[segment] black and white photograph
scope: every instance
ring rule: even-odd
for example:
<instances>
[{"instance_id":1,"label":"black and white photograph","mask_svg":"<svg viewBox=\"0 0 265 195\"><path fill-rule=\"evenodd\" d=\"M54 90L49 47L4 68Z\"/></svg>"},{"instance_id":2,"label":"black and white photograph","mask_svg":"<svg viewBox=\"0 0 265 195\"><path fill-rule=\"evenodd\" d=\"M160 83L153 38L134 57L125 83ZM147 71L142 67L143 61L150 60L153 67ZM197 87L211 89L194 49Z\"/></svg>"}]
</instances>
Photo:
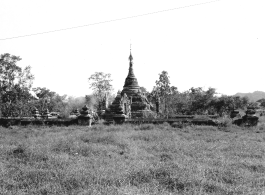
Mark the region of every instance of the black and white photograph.
<instances>
[{"instance_id":1,"label":"black and white photograph","mask_svg":"<svg viewBox=\"0 0 265 195\"><path fill-rule=\"evenodd\" d=\"M198 195L265 195L265 83L265 0L259 0L112 0L77 0L0 0L0 195Z\"/></svg>"}]
</instances>

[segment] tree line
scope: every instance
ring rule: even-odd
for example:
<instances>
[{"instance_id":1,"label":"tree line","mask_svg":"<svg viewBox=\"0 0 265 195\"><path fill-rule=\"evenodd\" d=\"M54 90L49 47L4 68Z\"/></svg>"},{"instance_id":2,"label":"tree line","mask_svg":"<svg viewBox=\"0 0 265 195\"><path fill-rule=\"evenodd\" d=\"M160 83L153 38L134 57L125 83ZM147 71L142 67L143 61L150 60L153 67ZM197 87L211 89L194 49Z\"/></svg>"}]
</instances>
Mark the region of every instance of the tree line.
<instances>
[{"instance_id":1,"label":"tree line","mask_svg":"<svg viewBox=\"0 0 265 195\"><path fill-rule=\"evenodd\" d=\"M170 77L167 71L163 71L159 75L158 81L155 81L155 85L150 93L147 93L150 101L155 105L156 97L157 95L160 99L160 112L166 117L171 117L175 115L202 115L206 114L211 115L220 115L229 114L231 110L236 109L245 109L251 103L247 97L231 96L224 95L218 96L215 88L209 88L205 90L201 87L194 88L193 87L183 92L178 91L177 87L171 85L170 81Z\"/></svg>"},{"instance_id":2,"label":"tree line","mask_svg":"<svg viewBox=\"0 0 265 195\"><path fill-rule=\"evenodd\" d=\"M19 56L15 56L8 53L0 55L0 117L28 117L32 116L32 112L35 107L42 113L47 109L50 111L60 113L62 117L66 117L75 109L80 108L86 104L94 104L95 101L93 95L88 95L85 97L69 97L66 95L60 95L53 91L44 87L31 88L35 77L31 72L31 67L27 66L23 69L16 64L21 60L22 60Z\"/></svg>"},{"instance_id":3,"label":"tree line","mask_svg":"<svg viewBox=\"0 0 265 195\"><path fill-rule=\"evenodd\" d=\"M107 101L109 105L114 99L113 89L111 75L101 72L97 72L91 75L88 79L90 89L92 89L93 93L84 97L69 97L65 95L62 96L44 87L31 88L35 77L31 72L31 67L27 66L23 69L16 64L22 59L18 56L11 55L7 53L0 55L0 117L6 117L31 116L33 108L37 108L41 113L46 109L55 112L60 112L62 117L66 117L75 109L80 109L85 103L92 109L99 111L105 108ZM184 115L205 114L216 114L220 115L227 114L233 109L245 109L249 104L253 104L247 97L231 96L224 95L218 96L216 89L212 88L204 89L200 87L194 88L193 87L183 92L179 92L177 87L171 85L170 81L170 77L167 71L162 71L157 79L151 92L149 92L143 87L141 87L142 92L144 92L149 101L154 105L154 111L156 103L159 98L160 112L163 117L169 117L180 114ZM260 100L261 106L265 106L265 99Z\"/></svg>"}]
</instances>

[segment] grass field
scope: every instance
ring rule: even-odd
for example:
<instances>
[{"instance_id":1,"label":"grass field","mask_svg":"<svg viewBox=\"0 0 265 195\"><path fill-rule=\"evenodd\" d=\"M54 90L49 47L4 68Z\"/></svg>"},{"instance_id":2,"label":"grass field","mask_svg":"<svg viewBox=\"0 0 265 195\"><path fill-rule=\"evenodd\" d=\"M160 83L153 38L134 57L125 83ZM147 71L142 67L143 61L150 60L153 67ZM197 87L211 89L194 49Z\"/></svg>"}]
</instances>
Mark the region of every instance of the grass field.
<instances>
[{"instance_id":1,"label":"grass field","mask_svg":"<svg viewBox=\"0 0 265 195\"><path fill-rule=\"evenodd\" d=\"M0 128L0 194L78 194L82 195L89 194L129 194L133 195L140 194L223 194L265 194L265 129L263 124L253 128L241 128L234 126L219 129L215 127L203 126L196 126L181 128L174 128L166 124L161 125L146 125L134 126L130 125L110 126L96 125L90 128L77 126L63 127L42 127L30 126L26 127Z\"/></svg>"}]
</instances>

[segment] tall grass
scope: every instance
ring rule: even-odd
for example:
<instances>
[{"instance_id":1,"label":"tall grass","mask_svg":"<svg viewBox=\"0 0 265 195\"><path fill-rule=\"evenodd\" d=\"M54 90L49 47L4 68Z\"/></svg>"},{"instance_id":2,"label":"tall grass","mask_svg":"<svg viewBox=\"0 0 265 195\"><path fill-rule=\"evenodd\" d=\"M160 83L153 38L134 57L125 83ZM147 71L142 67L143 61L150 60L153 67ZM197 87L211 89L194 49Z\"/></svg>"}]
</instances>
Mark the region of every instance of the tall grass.
<instances>
[{"instance_id":1,"label":"tall grass","mask_svg":"<svg viewBox=\"0 0 265 195\"><path fill-rule=\"evenodd\" d=\"M77 126L65 127L18 127L11 129L0 128L0 194L162 194L260 194L265 191L265 164L264 160L265 144L265 133L262 122L258 127L247 129L242 129L234 127L226 127L225 131L216 127L192 126L180 128L172 127L168 124L158 125L148 125L150 124L110 126L96 125L90 128Z\"/></svg>"}]
</instances>

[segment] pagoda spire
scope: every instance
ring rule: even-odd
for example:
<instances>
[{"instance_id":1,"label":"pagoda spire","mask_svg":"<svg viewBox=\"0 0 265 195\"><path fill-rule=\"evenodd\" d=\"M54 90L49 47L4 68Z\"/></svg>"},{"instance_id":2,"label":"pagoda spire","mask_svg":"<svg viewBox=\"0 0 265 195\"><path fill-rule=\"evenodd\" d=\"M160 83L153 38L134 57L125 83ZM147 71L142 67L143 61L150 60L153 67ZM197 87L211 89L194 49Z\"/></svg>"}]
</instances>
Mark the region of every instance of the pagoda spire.
<instances>
[{"instance_id":1,"label":"pagoda spire","mask_svg":"<svg viewBox=\"0 0 265 195\"><path fill-rule=\"evenodd\" d=\"M128 77L135 77L133 70L133 58L131 52L131 46L130 44L130 48L129 63L129 70Z\"/></svg>"},{"instance_id":2,"label":"pagoda spire","mask_svg":"<svg viewBox=\"0 0 265 195\"><path fill-rule=\"evenodd\" d=\"M137 79L134 74L133 67L133 58L131 52L131 45L130 47L129 64L129 70L127 78L125 80L125 84L124 84L122 93L126 93L128 96L128 94L130 95L134 93L137 93L140 87L139 87Z\"/></svg>"},{"instance_id":3,"label":"pagoda spire","mask_svg":"<svg viewBox=\"0 0 265 195\"><path fill-rule=\"evenodd\" d=\"M133 65L133 58L131 52L131 43L130 46L130 54L129 58L130 64L130 69Z\"/></svg>"}]
</instances>

